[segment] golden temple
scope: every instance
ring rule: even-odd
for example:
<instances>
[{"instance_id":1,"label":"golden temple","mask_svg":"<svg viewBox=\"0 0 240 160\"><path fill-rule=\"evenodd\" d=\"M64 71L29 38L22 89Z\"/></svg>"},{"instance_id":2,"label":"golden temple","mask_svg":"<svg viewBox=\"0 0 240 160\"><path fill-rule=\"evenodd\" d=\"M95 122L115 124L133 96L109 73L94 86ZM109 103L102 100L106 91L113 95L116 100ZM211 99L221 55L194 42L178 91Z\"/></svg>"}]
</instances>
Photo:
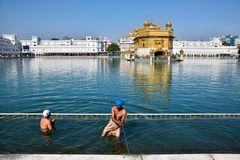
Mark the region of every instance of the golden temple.
<instances>
[{"instance_id":1,"label":"golden temple","mask_svg":"<svg viewBox=\"0 0 240 160\"><path fill-rule=\"evenodd\" d=\"M132 32L128 34L128 37L132 37L134 41L134 51L137 56L142 57L149 57L168 56L172 53L173 43L173 38L174 40L172 25L170 21L167 21L165 26L167 27L163 29L160 25L160 21L157 26L152 22L150 22L146 20L144 23L143 28L137 28Z\"/></svg>"}]
</instances>

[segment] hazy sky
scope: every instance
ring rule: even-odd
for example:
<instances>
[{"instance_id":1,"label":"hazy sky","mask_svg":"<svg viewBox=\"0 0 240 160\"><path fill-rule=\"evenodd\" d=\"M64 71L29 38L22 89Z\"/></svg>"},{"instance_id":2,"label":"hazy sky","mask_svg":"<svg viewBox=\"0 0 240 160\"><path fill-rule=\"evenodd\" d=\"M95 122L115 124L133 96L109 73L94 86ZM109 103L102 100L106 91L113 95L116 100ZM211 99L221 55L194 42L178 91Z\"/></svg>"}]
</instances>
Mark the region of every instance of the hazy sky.
<instances>
[{"instance_id":1,"label":"hazy sky","mask_svg":"<svg viewBox=\"0 0 240 160\"><path fill-rule=\"evenodd\" d=\"M157 24L160 18L161 26L165 26L166 21L170 20L173 25L174 33L175 37L190 40L204 40L210 37L229 34L240 35L240 0L0 0L0 34L7 33L15 33L19 39L31 39L31 35L39 35L44 39L48 39L54 37L61 38L64 36L68 36L79 39L87 35L106 37L112 40L116 40L125 35L137 27L142 27L143 23L146 19L153 21Z\"/></svg>"}]
</instances>

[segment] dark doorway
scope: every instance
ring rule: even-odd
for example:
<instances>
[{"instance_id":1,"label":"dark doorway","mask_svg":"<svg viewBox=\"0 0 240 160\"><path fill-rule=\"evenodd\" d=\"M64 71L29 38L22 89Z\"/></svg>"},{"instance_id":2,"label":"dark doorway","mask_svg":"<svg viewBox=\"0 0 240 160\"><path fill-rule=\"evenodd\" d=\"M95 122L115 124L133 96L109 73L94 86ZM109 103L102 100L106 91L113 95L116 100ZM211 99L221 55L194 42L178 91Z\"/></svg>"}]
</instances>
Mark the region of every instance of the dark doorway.
<instances>
[{"instance_id":1,"label":"dark doorway","mask_svg":"<svg viewBox=\"0 0 240 160\"><path fill-rule=\"evenodd\" d=\"M154 54L155 57L164 56L165 54L165 52L161 51L156 51Z\"/></svg>"}]
</instances>

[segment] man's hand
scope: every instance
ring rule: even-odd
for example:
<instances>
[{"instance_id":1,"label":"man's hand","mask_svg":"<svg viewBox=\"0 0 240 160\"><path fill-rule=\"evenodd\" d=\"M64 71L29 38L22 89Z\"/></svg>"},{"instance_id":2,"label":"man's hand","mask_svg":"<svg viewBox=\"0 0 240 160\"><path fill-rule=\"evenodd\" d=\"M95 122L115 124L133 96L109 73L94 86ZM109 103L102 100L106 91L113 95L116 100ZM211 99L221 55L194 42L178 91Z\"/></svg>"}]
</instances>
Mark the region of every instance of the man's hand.
<instances>
[{"instance_id":1,"label":"man's hand","mask_svg":"<svg viewBox=\"0 0 240 160\"><path fill-rule=\"evenodd\" d=\"M119 127L122 127L123 125L124 124L120 122L118 123Z\"/></svg>"}]
</instances>

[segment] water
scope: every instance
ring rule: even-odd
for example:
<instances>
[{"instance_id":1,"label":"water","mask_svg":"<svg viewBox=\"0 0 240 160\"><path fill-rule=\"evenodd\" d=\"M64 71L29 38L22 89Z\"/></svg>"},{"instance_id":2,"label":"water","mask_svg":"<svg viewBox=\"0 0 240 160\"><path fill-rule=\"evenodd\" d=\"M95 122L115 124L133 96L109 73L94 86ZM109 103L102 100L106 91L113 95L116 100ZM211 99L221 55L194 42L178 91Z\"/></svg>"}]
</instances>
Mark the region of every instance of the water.
<instances>
[{"instance_id":1,"label":"water","mask_svg":"<svg viewBox=\"0 0 240 160\"><path fill-rule=\"evenodd\" d=\"M123 98L126 102L126 108L129 113L223 113L240 113L239 103L240 87L240 61L233 59L187 59L183 62L163 63L129 62L117 59L77 59L37 58L33 59L0 59L0 112L40 112L44 109L49 109L53 112L64 113L109 113L115 98ZM211 152L240 153L240 132L238 119L230 120L127 120L125 127L126 136L131 153L188 153ZM122 132L120 144L114 138L104 139L100 138L101 131L108 121L100 120L89 120L73 119L57 120L56 126L57 130L49 137L43 136L39 131L39 121L26 119L0 119L0 153L111 153L118 154L127 153L126 145Z\"/></svg>"}]
</instances>

